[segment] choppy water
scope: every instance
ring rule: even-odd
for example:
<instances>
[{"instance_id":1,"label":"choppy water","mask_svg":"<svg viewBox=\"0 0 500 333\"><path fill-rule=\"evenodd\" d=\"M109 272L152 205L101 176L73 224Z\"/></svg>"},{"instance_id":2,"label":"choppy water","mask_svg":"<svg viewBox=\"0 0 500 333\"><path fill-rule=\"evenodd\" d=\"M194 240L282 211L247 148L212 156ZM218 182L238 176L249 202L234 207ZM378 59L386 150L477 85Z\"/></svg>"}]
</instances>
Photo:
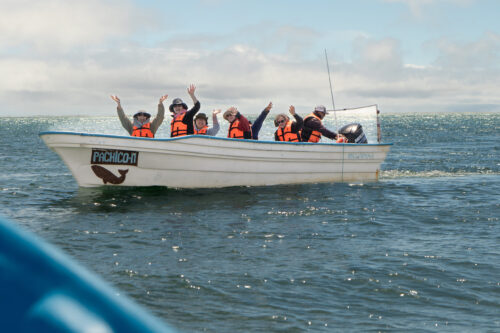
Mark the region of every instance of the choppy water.
<instances>
[{"instance_id":1,"label":"choppy water","mask_svg":"<svg viewBox=\"0 0 500 333\"><path fill-rule=\"evenodd\" d=\"M235 332L365 331L500 332L500 113L489 114L416 114L382 115L383 141L395 143L385 161L380 182L365 184L323 184L207 190L174 190L162 188L131 188L79 189L62 161L41 142L37 133L47 130L70 130L124 134L116 118L0 118L0 213L51 242L154 313L182 331ZM264 126L262 138L271 138L273 130L270 119Z\"/></svg>"}]
</instances>

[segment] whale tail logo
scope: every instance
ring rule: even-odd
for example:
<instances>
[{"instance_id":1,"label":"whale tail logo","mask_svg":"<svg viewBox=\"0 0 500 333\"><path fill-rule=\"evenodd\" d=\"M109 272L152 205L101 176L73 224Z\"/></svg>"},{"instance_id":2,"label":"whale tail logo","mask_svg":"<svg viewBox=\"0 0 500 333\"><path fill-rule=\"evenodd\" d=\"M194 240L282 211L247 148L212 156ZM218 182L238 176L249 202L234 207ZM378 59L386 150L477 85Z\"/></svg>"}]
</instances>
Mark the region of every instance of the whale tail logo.
<instances>
[{"instance_id":1,"label":"whale tail logo","mask_svg":"<svg viewBox=\"0 0 500 333\"><path fill-rule=\"evenodd\" d=\"M111 184L119 184L123 183L129 170L128 169L124 170L118 170L121 176L119 177L118 177L110 171L105 168L98 165L92 165L91 167L93 171L97 177L101 178L104 184L110 183Z\"/></svg>"}]
</instances>

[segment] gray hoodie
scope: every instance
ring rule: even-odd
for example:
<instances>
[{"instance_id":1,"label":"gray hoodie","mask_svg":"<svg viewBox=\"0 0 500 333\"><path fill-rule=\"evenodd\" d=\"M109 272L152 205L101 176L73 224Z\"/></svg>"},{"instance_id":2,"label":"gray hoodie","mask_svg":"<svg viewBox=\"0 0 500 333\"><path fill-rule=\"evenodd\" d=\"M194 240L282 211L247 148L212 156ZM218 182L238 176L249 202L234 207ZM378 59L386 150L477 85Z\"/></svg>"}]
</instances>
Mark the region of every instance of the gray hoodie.
<instances>
[{"instance_id":1,"label":"gray hoodie","mask_svg":"<svg viewBox=\"0 0 500 333\"><path fill-rule=\"evenodd\" d=\"M132 134L134 124L138 127L141 125L135 118L133 124L125 114L121 106L117 106L117 113L121 122L122 126L127 130L130 135ZM161 102L158 106L158 111L156 116L151 123L150 129L154 135L157 130L163 122L165 110L164 106Z\"/></svg>"}]
</instances>

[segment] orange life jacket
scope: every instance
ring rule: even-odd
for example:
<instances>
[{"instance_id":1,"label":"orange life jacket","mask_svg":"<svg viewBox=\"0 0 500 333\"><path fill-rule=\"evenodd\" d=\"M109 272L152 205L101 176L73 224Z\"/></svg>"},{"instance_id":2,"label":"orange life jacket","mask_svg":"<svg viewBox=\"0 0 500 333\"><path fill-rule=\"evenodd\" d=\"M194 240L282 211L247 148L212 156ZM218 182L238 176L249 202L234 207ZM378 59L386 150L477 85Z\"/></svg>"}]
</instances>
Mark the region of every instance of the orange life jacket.
<instances>
[{"instance_id":1,"label":"orange life jacket","mask_svg":"<svg viewBox=\"0 0 500 333\"><path fill-rule=\"evenodd\" d=\"M243 131L237 128L240 122L238 119L235 119L231 124L228 131L228 138L232 138L245 139L244 136L244 131ZM251 138L252 136L250 133L250 136ZM250 132L251 133L251 129L250 128Z\"/></svg>"},{"instance_id":2,"label":"orange life jacket","mask_svg":"<svg viewBox=\"0 0 500 333\"><path fill-rule=\"evenodd\" d=\"M182 115L177 117L174 117L171 121L171 137L173 137L184 136L188 134L187 132L188 128L187 124L186 124L182 122L185 116L185 114Z\"/></svg>"},{"instance_id":3,"label":"orange life jacket","mask_svg":"<svg viewBox=\"0 0 500 333\"><path fill-rule=\"evenodd\" d=\"M131 135L137 137L145 137L154 138L154 134L153 133L150 129L151 124L149 123L145 124L144 123L141 127L133 126L133 131Z\"/></svg>"},{"instance_id":4,"label":"orange life jacket","mask_svg":"<svg viewBox=\"0 0 500 333\"><path fill-rule=\"evenodd\" d=\"M319 142L321 138L321 134L319 131L308 129L311 133L309 137L307 142L310 142L315 143ZM320 118L316 115L313 113L311 113L304 118L304 123L305 125L306 120L313 117L317 119L321 122L321 118ZM302 133L306 128L304 125L304 129L303 128Z\"/></svg>"},{"instance_id":5,"label":"orange life jacket","mask_svg":"<svg viewBox=\"0 0 500 333\"><path fill-rule=\"evenodd\" d=\"M278 127L278 131L277 129L276 134L277 136L279 141L300 142L300 138L299 133L293 132L292 131L292 121L288 121L286 125L283 130L281 127Z\"/></svg>"},{"instance_id":6,"label":"orange life jacket","mask_svg":"<svg viewBox=\"0 0 500 333\"><path fill-rule=\"evenodd\" d=\"M199 130L198 131L195 125L194 127L194 134L202 135L206 135L207 133L208 126L206 125Z\"/></svg>"}]
</instances>

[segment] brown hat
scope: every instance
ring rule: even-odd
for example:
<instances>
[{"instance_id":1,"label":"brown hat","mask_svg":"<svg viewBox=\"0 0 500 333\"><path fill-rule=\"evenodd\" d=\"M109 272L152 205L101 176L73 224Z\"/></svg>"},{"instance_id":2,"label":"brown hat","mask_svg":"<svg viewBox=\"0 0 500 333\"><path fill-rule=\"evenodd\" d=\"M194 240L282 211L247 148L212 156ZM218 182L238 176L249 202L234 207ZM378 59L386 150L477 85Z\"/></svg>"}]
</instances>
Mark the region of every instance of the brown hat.
<instances>
[{"instance_id":1,"label":"brown hat","mask_svg":"<svg viewBox=\"0 0 500 333\"><path fill-rule=\"evenodd\" d=\"M207 122L208 122L208 118L205 113L199 113L195 116L194 120L196 121L198 119L203 119Z\"/></svg>"}]
</instances>

